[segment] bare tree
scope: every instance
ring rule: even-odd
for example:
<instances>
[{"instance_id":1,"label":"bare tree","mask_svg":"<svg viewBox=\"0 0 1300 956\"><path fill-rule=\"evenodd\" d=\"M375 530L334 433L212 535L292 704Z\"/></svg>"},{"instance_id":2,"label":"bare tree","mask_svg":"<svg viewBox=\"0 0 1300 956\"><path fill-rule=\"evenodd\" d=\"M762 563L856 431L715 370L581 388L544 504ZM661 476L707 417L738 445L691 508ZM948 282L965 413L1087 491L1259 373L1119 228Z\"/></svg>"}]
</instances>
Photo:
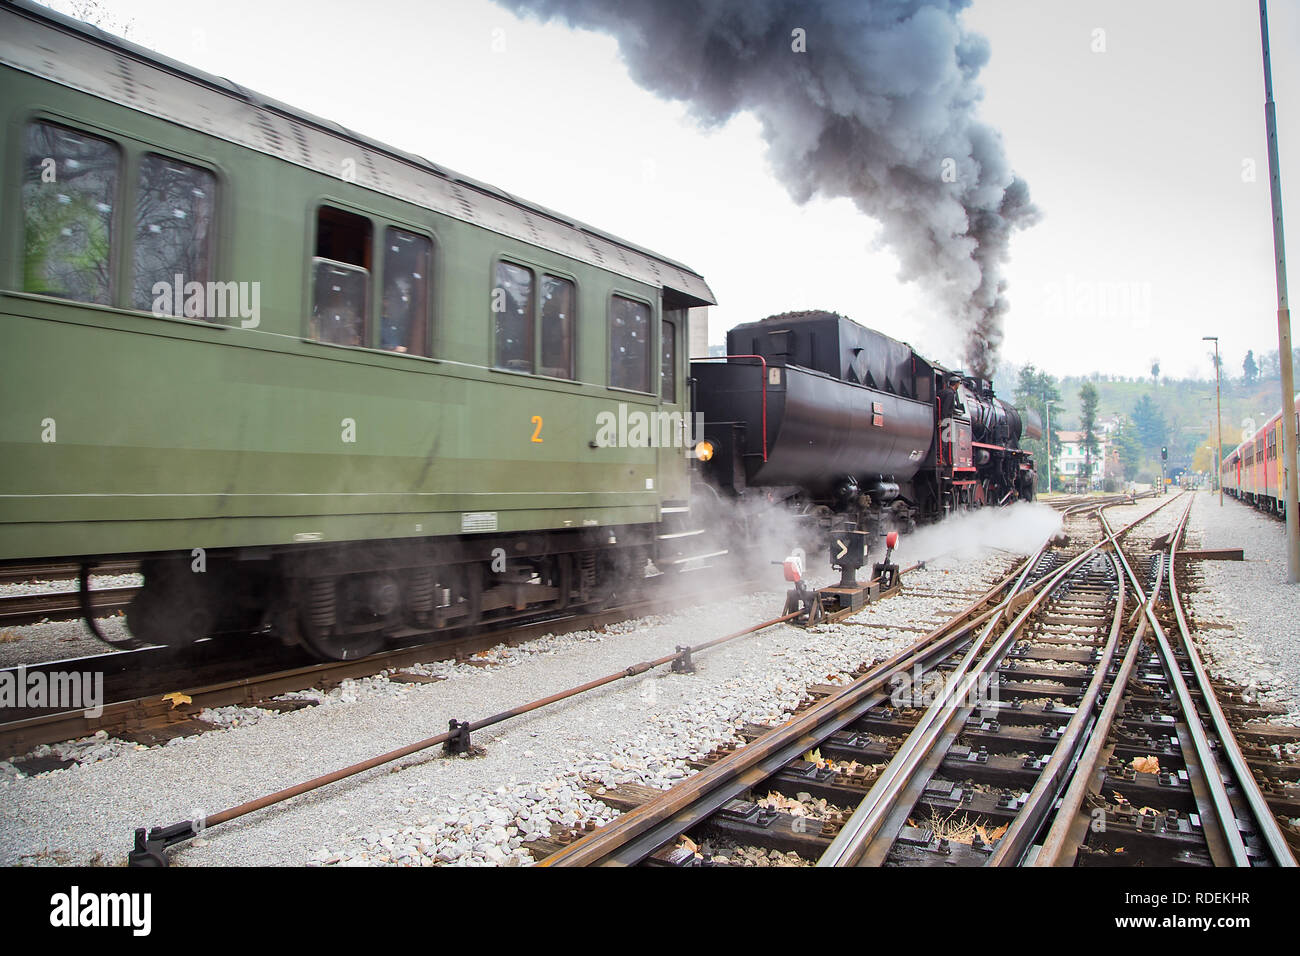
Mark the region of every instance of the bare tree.
<instances>
[{"instance_id":1,"label":"bare tree","mask_svg":"<svg viewBox=\"0 0 1300 956\"><path fill-rule=\"evenodd\" d=\"M129 39L133 37L134 25L132 21L125 20L98 0L44 0L50 8L112 34Z\"/></svg>"}]
</instances>

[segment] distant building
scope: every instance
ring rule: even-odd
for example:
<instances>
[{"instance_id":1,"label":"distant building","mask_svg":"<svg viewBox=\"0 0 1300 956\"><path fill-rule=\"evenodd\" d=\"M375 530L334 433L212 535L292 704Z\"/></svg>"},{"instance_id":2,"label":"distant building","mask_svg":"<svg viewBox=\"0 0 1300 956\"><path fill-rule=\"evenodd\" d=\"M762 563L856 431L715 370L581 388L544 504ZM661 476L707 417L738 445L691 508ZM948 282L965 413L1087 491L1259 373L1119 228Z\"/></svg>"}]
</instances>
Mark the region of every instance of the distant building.
<instances>
[{"instance_id":1,"label":"distant building","mask_svg":"<svg viewBox=\"0 0 1300 956\"><path fill-rule=\"evenodd\" d=\"M1088 459L1084 444L1084 433L1080 431L1060 431L1055 434L1059 443L1055 449L1054 469L1062 488L1067 489L1082 488L1082 481ZM1099 422L1095 432L1099 448L1092 455L1089 485L1090 489L1101 489L1104 479L1118 475L1117 450L1111 451L1109 436L1117 425L1115 421Z\"/></svg>"}]
</instances>

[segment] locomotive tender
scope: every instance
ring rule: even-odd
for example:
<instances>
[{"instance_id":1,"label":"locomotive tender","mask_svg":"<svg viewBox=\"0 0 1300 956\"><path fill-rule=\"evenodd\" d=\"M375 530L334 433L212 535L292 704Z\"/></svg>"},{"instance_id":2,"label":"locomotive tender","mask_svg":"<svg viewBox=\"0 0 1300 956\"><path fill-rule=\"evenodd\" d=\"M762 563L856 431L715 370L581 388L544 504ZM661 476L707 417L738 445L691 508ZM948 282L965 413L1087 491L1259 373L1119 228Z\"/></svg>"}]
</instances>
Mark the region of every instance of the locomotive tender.
<instances>
[{"instance_id":1,"label":"locomotive tender","mask_svg":"<svg viewBox=\"0 0 1300 956\"><path fill-rule=\"evenodd\" d=\"M924 359L909 346L834 313L816 311L783 314L734 327L728 334L726 363L693 361L697 406L703 413L711 454L707 467L715 483L741 496L749 491L816 509L826 520L868 531L909 530L918 522L936 520L955 510L1033 499L1036 479L1032 458L1018 446L1021 437L1042 437L1036 413L1023 414L994 396L990 383L947 370Z\"/></svg>"}]
</instances>

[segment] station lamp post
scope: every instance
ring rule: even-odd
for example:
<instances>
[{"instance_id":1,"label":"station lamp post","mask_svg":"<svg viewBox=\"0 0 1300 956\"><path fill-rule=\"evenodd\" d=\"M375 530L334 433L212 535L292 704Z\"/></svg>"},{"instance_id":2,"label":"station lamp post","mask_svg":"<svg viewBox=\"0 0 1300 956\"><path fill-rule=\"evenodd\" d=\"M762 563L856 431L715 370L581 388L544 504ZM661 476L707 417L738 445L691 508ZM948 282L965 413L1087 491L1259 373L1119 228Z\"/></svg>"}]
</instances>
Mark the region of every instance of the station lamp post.
<instances>
[{"instance_id":1,"label":"station lamp post","mask_svg":"<svg viewBox=\"0 0 1300 956\"><path fill-rule=\"evenodd\" d=\"M1220 362L1217 336L1204 336L1202 340L1215 342L1216 398L1216 440L1215 453L1213 457L1217 475L1221 468L1222 435L1221 428L1220 368ZM1219 501L1221 508L1223 505L1223 493L1221 475L1218 475L1219 493Z\"/></svg>"}]
</instances>

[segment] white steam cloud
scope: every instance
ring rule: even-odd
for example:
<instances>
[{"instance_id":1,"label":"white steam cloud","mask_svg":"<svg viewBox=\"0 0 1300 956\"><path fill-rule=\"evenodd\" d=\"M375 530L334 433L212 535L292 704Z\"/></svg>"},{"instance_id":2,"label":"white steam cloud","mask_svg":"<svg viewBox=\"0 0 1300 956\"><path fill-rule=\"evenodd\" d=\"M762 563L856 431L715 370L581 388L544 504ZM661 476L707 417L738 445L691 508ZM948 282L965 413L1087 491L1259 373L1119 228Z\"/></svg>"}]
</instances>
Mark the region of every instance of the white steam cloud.
<instances>
[{"instance_id":1,"label":"white steam cloud","mask_svg":"<svg viewBox=\"0 0 1300 956\"><path fill-rule=\"evenodd\" d=\"M937 524L924 527L911 534L900 534L893 561L904 567L920 561L928 563L971 560L994 550L1021 555L1031 555L1049 538L1062 529L1061 513L1041 502L1019 502L1004 508L985 508L977 511L957 513Z\"/></svg>"}]
</instances>

